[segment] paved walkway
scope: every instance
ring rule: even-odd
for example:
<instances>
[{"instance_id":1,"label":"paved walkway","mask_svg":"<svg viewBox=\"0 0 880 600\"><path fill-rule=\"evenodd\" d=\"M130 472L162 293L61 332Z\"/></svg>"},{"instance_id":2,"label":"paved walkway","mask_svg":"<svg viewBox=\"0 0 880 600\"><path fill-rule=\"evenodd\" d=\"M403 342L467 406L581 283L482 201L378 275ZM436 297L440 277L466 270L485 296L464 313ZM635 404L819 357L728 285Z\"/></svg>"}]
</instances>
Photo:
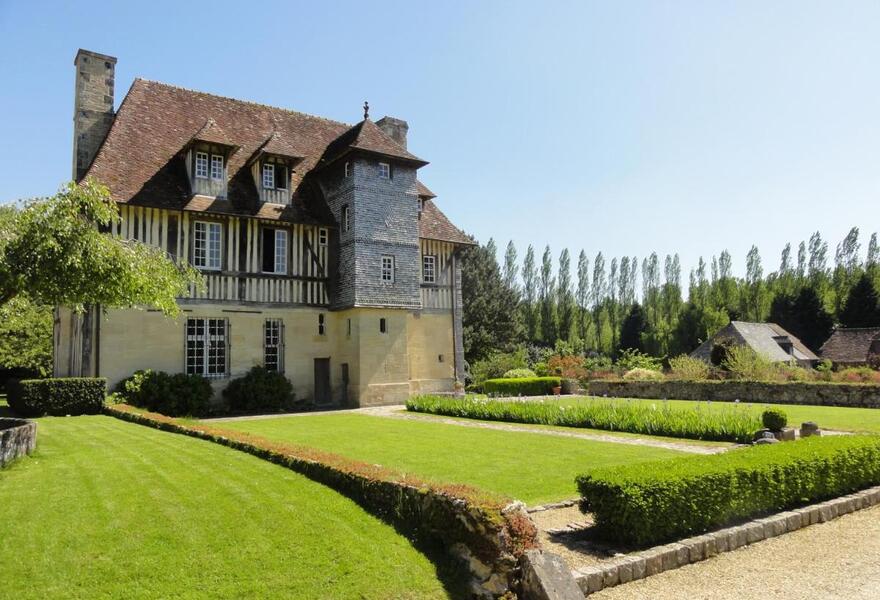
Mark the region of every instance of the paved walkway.
<instances>
[{"instance_id":1,"label":"paved walkway","mask_svg":"<svg viewBox=\"0 0 880 600\"><path fill-rule=\"evenodd\" d=\"M654 438L634 436L619 436L573 430L546 429L536 426L512 424L499 422L485 422L406 411L402 405L392 405L354 409L297 413L204 419L204 421L216 423L274 418L301 417L330 414L360 414L399 419L432 422L465 427L509 431L589 440L622 444L655 447L705 455L722 453L734 446L709 446L661 440Z\"/></svg>"},{"instance_id":2,"label":"paved walkway","mask_svg":"<svg viewBox=\"0 0 880 600\"><path fill-rule=\"evenodd\" d=\"M845 515L832 521L812 526L714 557L708 560L590 595L597 600L677 600L683 598L691 600L824 600L828 599L875 600L880 596L880 506Z\"/></svg>"}]
</instances>

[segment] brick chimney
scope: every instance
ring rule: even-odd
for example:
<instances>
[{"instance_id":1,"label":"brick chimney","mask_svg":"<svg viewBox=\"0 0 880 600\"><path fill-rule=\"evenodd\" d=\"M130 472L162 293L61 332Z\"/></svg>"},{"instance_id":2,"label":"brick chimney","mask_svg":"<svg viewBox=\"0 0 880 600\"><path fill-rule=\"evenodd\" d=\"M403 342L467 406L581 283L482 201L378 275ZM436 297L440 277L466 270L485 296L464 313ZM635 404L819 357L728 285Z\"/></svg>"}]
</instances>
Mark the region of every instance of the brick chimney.
<instances>
[{"instance_id":1,"label":"brick chimney","mask_svg":"<svg viewBox=\"0 0 880 600\"><path fill-rule=\"evenodd\" d=\"M114 85L116 57L80 49L75 57L74 64L76 68L75 87L73 158L73 177L76 181L81 179L91 164L113 121L114 115Z\"/></svg>"},{"instance_id":2,"label":"brick chimney","mask_svg":"<svg viewBox=\"0 0 880 600\"><path fill-rule=\"evenodd\" d=\"M393 139L405 149L407 146L407 139L408 125L406 121L389 116L385 116L375 124L387 135Z\"/></svg>"}]
</instances>

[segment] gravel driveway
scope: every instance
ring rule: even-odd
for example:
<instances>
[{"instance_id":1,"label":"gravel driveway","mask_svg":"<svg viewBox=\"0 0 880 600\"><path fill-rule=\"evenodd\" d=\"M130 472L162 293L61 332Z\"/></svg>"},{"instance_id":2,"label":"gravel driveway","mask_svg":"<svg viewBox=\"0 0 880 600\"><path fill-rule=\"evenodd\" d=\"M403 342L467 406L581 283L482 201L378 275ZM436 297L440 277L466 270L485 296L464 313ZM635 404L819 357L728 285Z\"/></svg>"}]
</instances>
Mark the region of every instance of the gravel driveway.
<instances>
[{"instance_id":1,"label":"gravel driveway","mask_svg":"<svg viewBox=\"0 0 880 600\"><path fill-rule=\"evenodd\" d=\"M684 599L741 600L762 599L773 600L880 599L880 506L846 515L826 523L815 525L704 561L590 595L597 600L673 600Z\"/></svg>"}]
</instances>

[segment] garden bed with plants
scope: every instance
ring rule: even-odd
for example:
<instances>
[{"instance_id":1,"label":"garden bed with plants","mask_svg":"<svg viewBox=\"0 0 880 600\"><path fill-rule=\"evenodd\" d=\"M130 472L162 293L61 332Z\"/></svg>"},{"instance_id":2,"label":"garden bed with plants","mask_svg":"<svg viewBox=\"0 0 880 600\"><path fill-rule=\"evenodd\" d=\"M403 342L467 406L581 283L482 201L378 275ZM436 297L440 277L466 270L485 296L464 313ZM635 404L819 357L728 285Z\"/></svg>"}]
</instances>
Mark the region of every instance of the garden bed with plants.
<instances>
[{"instance_id":1,"label":"garden bed with plants","mask_svg":"<svg viewBox=\"0 0 880 600\"><path fill-rule=\"evenodd\" d=\"M727 441L743 443L751 442L756 431L761 428L760 411L745 406L732 410L717 411L698 405L691 408L674 407L665 403L611 402L598 399L584 399L578 403L564 404L554 402L481 399L477 398L454 398L434 396L422 396L409 399L406 406L409 411L484 420L586 428L701 440Z\"/></svg>"},{"instance_id":2,"label":"garden bed with plants","mask_svg":"<svg viewBox=\"0 0 880 600\"><path fill-rule=\"evenodd\" d=\"M595 523L595 531L599 536L635 546L650 545L705 531L747 519L846 494L880 484L880 436L833 436L807 439L795 442L747 448L716 455L687 457L662 463L633 465L593 470L577 478L582 498L582 510L592 513Z\"/></svg>"}]
</instances>

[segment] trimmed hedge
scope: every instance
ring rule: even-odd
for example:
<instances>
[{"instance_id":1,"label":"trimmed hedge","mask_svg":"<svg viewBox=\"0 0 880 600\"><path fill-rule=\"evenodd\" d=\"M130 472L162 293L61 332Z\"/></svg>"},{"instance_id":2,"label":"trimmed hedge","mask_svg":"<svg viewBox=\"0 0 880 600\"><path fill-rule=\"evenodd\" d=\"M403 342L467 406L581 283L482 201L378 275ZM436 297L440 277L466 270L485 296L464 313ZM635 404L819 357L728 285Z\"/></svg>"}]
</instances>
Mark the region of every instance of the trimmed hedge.
<instances>
[{"instance_id":1,"label":"trimmed hedge","mask_svg":"<svg viewBox=\"0 0 880 600\"><path fill-rule=\"evenodd\" d=\"M699 456L595 470L577 478L582 510L593 514L598 532L602 537L637 546L660 543L724 526L737 521L847 494L880 483L880 436L832 436L810 438L795 442L753 447L710 456Z\"/></svg>"},{"instance_id":2,"label":"trimmed hedge","mask_svg":"<svg viewBox=\"0 0 880 600\"><path fill-rule=\"evenodd\" d=\"M27 417L34 417L46 415L62 416L100 413L103 407L106 394L106 378L72 378L31 379L11 382L8 391L8 404L18 414Z\"/></svg>"},{"instance_id":3,"label":"trimmed hedge","mask_svg":"<svg viewBox=\"0 0 880 600\"><path fill-rule=\"evenodd\" d=\"M507 396L531 396L548 395L553 394L553 387L561 387L561 378L557 377L525 377L521 378L512 378L490 379L483 382L482 386L485 393Z\"/></svg>"},{"instance_id":4,"label":"trimmed hedge","mask_svg":"<svg viewBox=\"0 0 880 600\"><path fill-rule=\"evenodd\" d=\"M223 396L227 403L230 411L234 413L254 413L277 412L296 408L292 383L282 374L274 371L270 371L261 366L254 366L244 376L231 380L223 392ZM307 408L306 403L301 403L300 408Z\"/></svg>"},{"instance_id":5,"label":"trimmed hedge","mask_svg":"<svg viewBox=\"0 0 880 600\"><path fill-rule=\"evenodd\" d=\"M743 406L733 410L713 411L699 407L681 408L662 403L645 403L611 402L597 399L566 405L553 401L545 402L541 400L522 401L420 396L408 399L406 406L409 411L485 420L586 428L693 439L750 443L755 433L762 425L757 410Z\"/></svg>"},{"instance_id":6,"label":"trimmed hedge","mask_svg":"<svg viewBox=\"0 0 880 600\"><path fill-rule=\"evenodd\" d=\"M422 481L411 475L308 447L273 441L244 432L182 422L160 414L140 412L126 404L105 407L106 414L131 422L206 440L248 453L290 469L346 495L372 513L419 539L439 542L471 569L472 585L486 595L498 596L518 582L517 561L524 551L538 546L537 530L520 503L464 485Z\"/></svg>"}]
</instances>

